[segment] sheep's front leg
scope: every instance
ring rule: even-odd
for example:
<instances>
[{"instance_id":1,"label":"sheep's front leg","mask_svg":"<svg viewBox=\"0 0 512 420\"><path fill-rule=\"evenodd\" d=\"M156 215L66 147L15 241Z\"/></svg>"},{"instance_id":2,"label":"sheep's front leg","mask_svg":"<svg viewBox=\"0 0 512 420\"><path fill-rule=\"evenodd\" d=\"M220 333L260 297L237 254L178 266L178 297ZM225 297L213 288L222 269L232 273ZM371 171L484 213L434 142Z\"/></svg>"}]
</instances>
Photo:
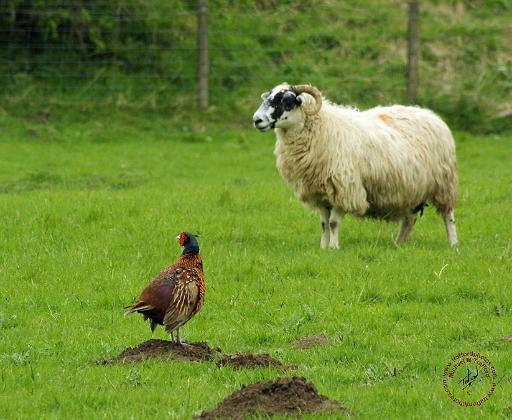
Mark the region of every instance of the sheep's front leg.
<instances>
[{"instance_id":1,"label":"sheep's front leg","mask_svg":"<svg viewBox=\"0 0 512 420\"><path fill-rule=\"evenodd\" d=\"M330 213L331 213L329 208L321 207L319 208L322 231L321 242L320 246L323 250L324 249L328 247L330 239L330 232L329 223Z\"/></svg>"},{"instance_id":2,"label":"sheep's front leg","mask_svg":"<svg viewBox=\"0 0 512 420\"><path fill-rule=\"evenodd\" d=\"M330 213L329 222L330 238L329 243L329 247L337 249L339 248L338 236L339 232L339 226L343 217L343 213L337 209L333 208Z\"/></svg>"},{"instance_id":3,"label":"sheep's front leg","mask_svg":"<svg viewBox=\"0 0 512 420\"><path fill-rule=\"evenodd\" d=\"M397 244L399 244L403 243L407 241L409 237L417 218L416 214L412 214L405 217L404 218L402 222L401 229L396 239Z\"/></svg>"}]
</instances>

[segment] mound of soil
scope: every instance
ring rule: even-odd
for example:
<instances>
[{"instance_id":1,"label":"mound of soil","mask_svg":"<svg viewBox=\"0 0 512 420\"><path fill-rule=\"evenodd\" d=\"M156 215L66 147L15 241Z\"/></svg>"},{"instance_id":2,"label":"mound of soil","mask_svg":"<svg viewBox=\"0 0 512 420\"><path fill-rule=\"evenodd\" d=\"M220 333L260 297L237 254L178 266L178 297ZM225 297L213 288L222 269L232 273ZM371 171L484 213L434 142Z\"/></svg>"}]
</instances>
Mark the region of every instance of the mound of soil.
<instances>
[{"instance_id":1,"label":"mound of soil","mask_svg":"<svg viewBox=\"0 0 512 420\"><path fill-rule=\"evenodd\" d=\"M315 336L305 337L297 340L292 343L294 347L305 350L305 349L309 349L316 346L329 344L331 343L331 339L329 337L322 335L318 336Z\"/></svg>"},{"instance_id":2,"label":"mound of soil","mask_svg":"<svg viewBox=\"0 0 512 420\"><path fill-rule=\"evenodd\" d=\"M286 371L295 367L290 365L285 365L280 361L267 354L236 353L238 354L224 356L217 361L217 366L229 366L236 370L239 370L245 368L265 368L272 367Z\"/></svg>"},{"instance_id":3,"label":"mound of soil","mask_svg":"<svg viewBox=\"0 0 512 420\"><path fill-rule=\"evenodd\" d=\"M321 412L328 414L336 413L349 416L354 414L341 403L318 394L314 385L308 382L302 377L283 377L268 381L262 381L243 387L223 400L214 410L202 413L198 418L203 419L227 418L240 419L249 415L288 415L299 416L303 413Z\"/></svg>"},{"instance_id":4,"label":"mound of soil","mask_svg":"<svg viewBox=\"0 0 512 420\"><path fill-rule=\"evenodd\" d=\"M114 358L104 360L102 363L106 364L132 362L138 362L148 358L152 358L156 357L168 359L178 359L192 361L209 361L217 354L222 351L218 348L210 348L207 343L202 342L178 344L170 341L157 339L151 339L133 348L128 348Z\"/></svg>"}]
</instances>

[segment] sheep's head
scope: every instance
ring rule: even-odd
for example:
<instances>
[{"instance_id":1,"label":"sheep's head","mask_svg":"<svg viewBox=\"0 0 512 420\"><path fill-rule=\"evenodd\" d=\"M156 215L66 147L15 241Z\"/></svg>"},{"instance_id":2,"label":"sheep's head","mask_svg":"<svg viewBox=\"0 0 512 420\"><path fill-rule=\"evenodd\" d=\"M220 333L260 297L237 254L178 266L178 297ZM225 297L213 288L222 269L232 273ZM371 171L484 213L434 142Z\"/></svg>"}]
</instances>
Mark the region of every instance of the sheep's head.
<instances>
[{"instance_id":1,"label":"sheep's head","mask_svg":"<svg viewBox=\"0 0 512 420\"><path fill-rule=\"evenodd\" d=\"M283 83L273 88L270 92L266 92L261 95L262 103L253 116L254 127L261 131L266 131L272 128L289 128L302 121L304 113L310 115L318 113L322 105L321 93L315 87L308 85L299 85L291 86L286 83ZM313 98L305 98L304 93L311 95Z\"/></svg>"}]
</instances>

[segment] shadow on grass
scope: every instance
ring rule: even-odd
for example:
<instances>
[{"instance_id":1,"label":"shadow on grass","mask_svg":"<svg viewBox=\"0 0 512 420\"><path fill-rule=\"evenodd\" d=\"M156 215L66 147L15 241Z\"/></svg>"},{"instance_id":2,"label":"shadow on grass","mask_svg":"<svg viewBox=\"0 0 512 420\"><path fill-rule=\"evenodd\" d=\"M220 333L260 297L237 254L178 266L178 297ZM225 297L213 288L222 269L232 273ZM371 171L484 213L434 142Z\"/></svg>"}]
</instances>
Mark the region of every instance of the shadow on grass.
<instances>
[{"instance_id":1,"label":"shadow on grass","mask_svg":"<svg viewBox=\"0 0 512 420\"><path fill-rule=\"evenodd\" d=\"M46 190L98 190L100 189L123 190L136 188L144 185L145 177L137 174L132 174L128 173L115 176L102 176L92 174L77 176L70 179L66 179L59 175L49 170L42 170L30 173L16 180L6 181L0 183L0 194L19 193Z\"/></svg>"}]
</instances>

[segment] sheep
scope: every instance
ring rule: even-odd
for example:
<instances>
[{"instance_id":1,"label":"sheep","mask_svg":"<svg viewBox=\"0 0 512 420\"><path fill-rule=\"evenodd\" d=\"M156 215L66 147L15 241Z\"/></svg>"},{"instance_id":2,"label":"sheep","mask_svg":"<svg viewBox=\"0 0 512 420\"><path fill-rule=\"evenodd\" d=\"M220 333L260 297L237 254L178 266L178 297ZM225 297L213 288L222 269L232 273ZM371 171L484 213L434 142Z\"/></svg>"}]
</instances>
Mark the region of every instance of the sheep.
<instances>
[{"instance_id":1,"label":"sheep","mask_svg":"<svg viewBox=\"0 0 512 420\"><path fill-rule=\"evenodd\" d=\"M458 245L454 212L457 190L455 143L449 127L433 112L420 107L395 105L384 107L377 107L364 111L334 104L323 98L318 89L310 85L291 85L283 83L261 95L262 103L253 116L254 127L263 132L274 128L276 136L275 153L278 171L300 200L308 206L319 211L322 229L320 248L339 248L338 235L340 223L345 214L391 221L403 221L395 243L400 244L408 239L418 215L428 203L433 204L444 220L449 244L454 246Z\"/></svg>"}]
</instances>

